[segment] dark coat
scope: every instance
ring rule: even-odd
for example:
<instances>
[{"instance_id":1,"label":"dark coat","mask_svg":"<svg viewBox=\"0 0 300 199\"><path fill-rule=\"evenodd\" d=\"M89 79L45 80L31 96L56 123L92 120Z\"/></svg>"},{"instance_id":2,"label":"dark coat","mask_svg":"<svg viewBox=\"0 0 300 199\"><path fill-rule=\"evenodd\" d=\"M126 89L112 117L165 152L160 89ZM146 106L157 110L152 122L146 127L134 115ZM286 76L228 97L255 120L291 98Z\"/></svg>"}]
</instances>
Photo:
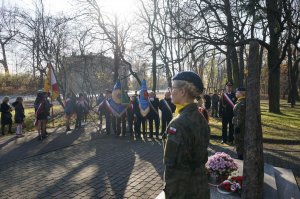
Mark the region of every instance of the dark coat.
<instances>
[{"instance_id":1,"label":"dark coat","mask_svg":"<svg viewBox=\"0 0 300 199\"><path fill-rule=\"evenodd\" d=\"M197 198L206 199L210 197L207 175L205 165L208 159L208 153L207 149L209 142L210 129L205 119L199 111L196 104L193 103L188 105L181 110L179 115L172 120L167 128L165 136L166 140L164 146L164 159L165 171L164 175L165 179L165 188L166 198L179 199L185 198L188 199Z\"/></svg>"},{"instance_id":2,"label":"dark coat","mask_svg":"<svg viewBox=\"0 0 300 199\"><path fill-rule=\"evenodd\" d=\"M224 95L226 94L222 94L221 99L220 97L219 111L219 115L226 118L231 118L232 120L233 114L233 106L232 108L226 100ZM234 105L236 101L237 100L235 96L235 93L233 92L229 93L227 93L228 97L230 98L233 103Z\"/></svg>"},{"instance_id":3,"label":"dark coat","mask_svg":"<svg viewBox=\"0 0 300 199\"><path fill-rule=\"evenodd\" d=\"M0 107L1 113L1 124L4 125L11 124L12 122L12 116L11 112L12 110L10 106L11 105L9 105L6 103L2 103Z\"/></svg>"},{"instance_id":4,"label":"dark coat","mask_svg":"<svg viewBox=\"0 0 300 199\"><path fill-rule=\"evenodd\" d=\"M220 98L218 95L219 94L214 93L216 94L213 94L211 98L212 106L214 107L218 107L218 105Z\"/></svg>"},{"instance_id":5,"label":"dark coat","mask_svg":"<svg viewBox=\"0 0 300 199\"><path fill-rule=\"evenodd\" d=\"M15 123L22 123L24 122L25 114L23 104L18 102L14 102L12 105L14 106L15 110L15 115L14 117Z\"/></svg>"},{"instance_id":6,"label":"dark coat","mask_svg":"<svg viewBox=\"0 0 300 199\"><path fill-rule=\"evenodd\" d=\"M171 120L174 112L175 112L176 108L176 106L171 102L171 98L169 99L164 99L160 100L159 105L159 109L161 110L162 114L162 119ZM167 102L170 108L170 110L165 103L166 102Z\"/></svg>"},{"instance_id":7,"label":"dark coat","mask_svg":"<svg viewBox=\"0 0 300 199\"><path fill-rule=\"evenodd\" d=\"M143 117L140 112L139 104L137 99L136 99L133 104L133 112L134 116L138 118L142 118Z\"/></svg>"},{"instance_id":8,"label":"dark coat","mask_svg":"<svg viewBox=\"0 0 300 199\"><path fill-rule=\"evenodd\" d=\"M107 104L107 102L110 103L108 102L112 99L111 98L109 99L104 99L100 104L98 108L98 112L102 112L100 113L107 116L111 115L111 112Z\"/></svg>"},{"instance_id":9,"label":"dark coat","mask_svg":"<svg viewBox=\"0 0 300 199\"><path fill-rule=\"evenodd\" d=\"M155 97L154 96L154 100L152 101L149 100L150 104L151 102L150 109L150 110L147 116L148 119L153 119L159 117L158 108L159 110L159 99Z\"/></svg>"}]
</instances>

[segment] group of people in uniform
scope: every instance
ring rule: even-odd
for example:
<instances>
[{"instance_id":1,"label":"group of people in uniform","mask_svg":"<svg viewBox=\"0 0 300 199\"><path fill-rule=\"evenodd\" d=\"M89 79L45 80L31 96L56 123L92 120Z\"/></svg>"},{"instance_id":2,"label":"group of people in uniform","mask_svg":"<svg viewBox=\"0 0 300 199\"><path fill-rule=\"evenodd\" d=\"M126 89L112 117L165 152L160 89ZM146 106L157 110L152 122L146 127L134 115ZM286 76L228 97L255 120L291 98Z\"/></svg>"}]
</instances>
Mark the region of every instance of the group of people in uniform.
<instances>
[{"instance_id":1,"label":"group of people in uniform","mask_svg":"<svg viewBox=\"0 0 300 199\"><path fill-rule=\"evenodd\" d=\"M245 98L246 94L246 90L243 86L236 89L236 92L233 92L233 84L229 80L226 84L226 88L224 94L223 92L220 99L219 108L219 116L222 117L222 144L227 143L231 144L235 143L237 154L238 159L243 160L243 153L245 125L246 104L246 100Z\"/></svg>"},{"instance_id":2,"label":"group of people in uniform","mask_svg":"<svg viewBox=\"0 0 300 199\"><path fill-rule=\"evenodd\" d=\"M176 108L174 104L171 101L171 95L170 91L165 92L164 99L159 100L154 92L150 92L148 97L149 101L150 108L149 112L145 116L141 113L139 105L139 95L136 94L129 97L130 101L127 109L125 114L123 114L119 117L117 117L113 114L109 103L112 98L112 91L106 88L105 93L103 100L99 100L99 104L98 111L100 118L100 129L102 129L103 120L102 116L106 117L105 118L106 134L111 134L111 130L113 130L115 134L125 136L127 130L126 127L126 122L127 120L128 130L130 135L135 135L136 137L147 136L146 127L148 123L149 127L149 136L151 139L155 135L156 138L166 130L166 127L173 118L173 114ZM160 128L161 123L162 129L159 133ZM162 112L160 116L159 110Z\"/></svg>"}]
</instances>

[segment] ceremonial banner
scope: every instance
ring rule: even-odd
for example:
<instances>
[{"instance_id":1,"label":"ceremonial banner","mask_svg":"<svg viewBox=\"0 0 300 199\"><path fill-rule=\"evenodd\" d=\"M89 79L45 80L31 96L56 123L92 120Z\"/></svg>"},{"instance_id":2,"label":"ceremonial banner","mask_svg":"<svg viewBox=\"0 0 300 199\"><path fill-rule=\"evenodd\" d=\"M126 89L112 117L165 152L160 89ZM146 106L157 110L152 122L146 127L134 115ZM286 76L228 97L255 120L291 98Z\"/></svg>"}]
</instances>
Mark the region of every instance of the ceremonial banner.
<instances>
[{"instance_id":1,"label":"ceremonial banner","mask_svg":"<svg viewBox=\"0 0 300 199\"><path fill-rule=\"evenodd\" d=\"M139 94L139 107L141 115L144 117L149 113L150 109L149 101L148 96L147 88L146 84L146 80L142 80L141 84L141 88Z\"/></svg>"},{"instance_id":2,"label":"ceremonial banner","mask_svg":"<svg viewBox=\"0 0 300 199\"><path fill-rule=\"evenodd\" d=\"M50 92L51 94L52 101L53 100L57 99L57 98L59 95L59 87L56 80L54 73L54 72L50 63L47 64L48 71L47 76L45 80L44 89L45 92Z\"/></svg>"},{"instance_id":3,"label":"ceremonial banner","mask_svg":"<svg viewBox=\"0 0 300 199\"><path fill-rule=\"evenodd\" d=\"M116 84L114 86L112 93L112 99L108 102L109 108L114 116L119 117L121 117L126 111L129 103L129 99L128 98L122 89L121 86L120 80L117 80Z\"/></svg>"}]
</instances>

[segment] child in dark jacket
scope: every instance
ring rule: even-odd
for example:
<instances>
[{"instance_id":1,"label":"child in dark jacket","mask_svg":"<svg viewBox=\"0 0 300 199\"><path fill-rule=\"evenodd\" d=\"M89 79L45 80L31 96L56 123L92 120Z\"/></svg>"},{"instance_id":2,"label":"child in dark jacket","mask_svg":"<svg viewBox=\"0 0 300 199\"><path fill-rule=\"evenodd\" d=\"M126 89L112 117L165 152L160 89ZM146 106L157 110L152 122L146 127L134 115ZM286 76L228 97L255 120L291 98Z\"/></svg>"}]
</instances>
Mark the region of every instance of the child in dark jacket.
<instances>
[{"instance_id":1,"label":"child in dark jacket","mask_svg":"<svg viewBox=\"0 0 300 199\"><path fill-rule=\"evenodd\" d=\"M12 104L15 109L15 115L14 119L16 124L17 124L16 131L16 135L17 139L18 137L22 137L23 136L22 132L22 128L25 116L23 104L22 105L23 101L23 98L21 97L17 97L15 102Z\"/></svg>"}]
</instances>

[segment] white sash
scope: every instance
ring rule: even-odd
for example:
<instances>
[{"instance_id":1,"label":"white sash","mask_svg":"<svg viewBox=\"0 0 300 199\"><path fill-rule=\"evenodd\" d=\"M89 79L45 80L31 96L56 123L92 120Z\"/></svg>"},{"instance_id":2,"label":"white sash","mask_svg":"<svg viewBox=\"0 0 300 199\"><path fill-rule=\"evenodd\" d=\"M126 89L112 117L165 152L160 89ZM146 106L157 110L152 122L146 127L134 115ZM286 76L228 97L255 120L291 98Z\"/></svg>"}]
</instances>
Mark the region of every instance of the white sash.
<instances>
[{"instance_id":1,"label":"white sash","mask_svg":"<svg viewBox=\"0 0 300 199\"><path fill-rule=\"evenodd\" d=\"M224 93L225 99L229 105L233 108L234 108L234 104L231 100L227 94L228 93Z\"/></svg>"},{"instance_id":2,"label":"white sash","mask_svg":"<svg viewBox=\"0 0 300 199\"><path fill-rule=\"evenodd\" d=\"M165 104L167 108L170 112L172 114L173 114L172 110L168 103L164 98L163 101Z\"/></svg>"}]
</instances>

